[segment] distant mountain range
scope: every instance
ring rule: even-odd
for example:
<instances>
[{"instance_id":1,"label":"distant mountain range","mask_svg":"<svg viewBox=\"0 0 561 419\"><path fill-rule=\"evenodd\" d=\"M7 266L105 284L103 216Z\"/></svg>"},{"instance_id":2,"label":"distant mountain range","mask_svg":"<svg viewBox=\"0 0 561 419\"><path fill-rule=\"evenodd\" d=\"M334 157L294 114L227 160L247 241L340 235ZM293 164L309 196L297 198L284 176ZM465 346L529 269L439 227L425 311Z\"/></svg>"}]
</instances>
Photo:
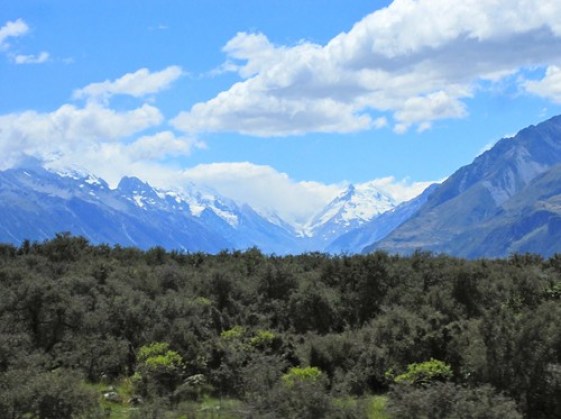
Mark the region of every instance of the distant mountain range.
<instances>
[{"instance_id":1,"label":"distant mountain range","mask_svg":"<svg viewBox=\"0 0 561 419\"><path fill-rule=\"evenodd\" d=\"M247 206L239 206L232 201L195 187L187 194L158 190L136 178L124 177L116 189L110 189L105 181L90 174L73 171L56 173L46 170L36 162L32 162L0 173L0 241L18 243L25 239L41 240L53 237L57 232L66 231L83 236L95 243L117 244L145 248L156 246L185 251L217 252L223 249L235 249L256 246L265 248L270 252L286 253L298 248L297 240L291 231L267 221Z\"/></svg>"},{"instance_id":2,"label":"distant mountain range","mask_svg":"<svg viewBox=\"0 0 561 419\"><path fill-rule=\"evenodd\" d=\"M111 189L104 180L80 170L51 171L44 168L37 160L29 159L17 167L0 172L0 241L18 244L26 239L39 241L51 238L58 232L68 232L88 238L91 242L148 248L156 246L185 251L200 251L216 253L222 250L245 249L255 246L268 253L283 254L311 251L324 251L327 245L338 236L358 227L396 205L394 200L368 184L351 186L311 220L303 233L276 216L263 216L246 204L239 204L210 190L191 184L181 192L159 190L135 177L124 177L115 189ZM362 250L356 247L353 252Z\"/></svg>"},{"instance_id":3,"label":"distant mountain range","mask_svg":"<svg viewBox=\"0 0 561 419\"><path fill-rule=\"evenodd\" d=\"M313 251L348 254L384 250L393 253L408 254L420 249L471 258L486 257L503 257L515 252L533 252L548 256L561 250L561 116L522 130L515 137L503 139L468 165L461 168L441 184L434 184L411 201L399 204L391 197L378 189L373 182L350 186L319 212L303 228L297 229L275 215L265 215L245 204L237 203L211 190L192 184L180 192L159 190L134 177L124 177L114 190L102 179L80 170L53 171L45 169L38 161L31 159L14 168L0 172L0 242L19 244L25 239L41 241L61 232L84 236L92 242L146 248L157 246L178 250L212 252L257 247L266 253L285 254Z\"/></svg>"}]
</instances>

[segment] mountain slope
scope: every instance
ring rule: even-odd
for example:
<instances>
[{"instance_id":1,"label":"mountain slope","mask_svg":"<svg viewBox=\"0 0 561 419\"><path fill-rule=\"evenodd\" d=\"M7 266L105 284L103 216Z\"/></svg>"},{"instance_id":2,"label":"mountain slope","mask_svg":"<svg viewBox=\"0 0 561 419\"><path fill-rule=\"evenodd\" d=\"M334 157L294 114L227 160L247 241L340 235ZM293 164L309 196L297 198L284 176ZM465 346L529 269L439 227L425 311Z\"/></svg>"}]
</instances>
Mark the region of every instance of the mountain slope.
<instances>
[{"instance_id":1,"label":"mountain slope","mask_svg":"<svg viewBox=\"0 0 561 419\"><path fill-rule=\"evenodd\" d=\"M399 253L410 253L418 248L457 255L474 257L485 254L476 251L470 243L477 241L476 230L495 217L502 217L501 212L506 203L527 187L530 182L561 162L561 117L555 117L536 126L532 126L522 130L513 138L502 139L490 150L475 159L473 163L460 169L447 179L430 197L425 205L409 220L396 229L383 240L367 249L382 249ZM510 240L508 236L502 240Z\"/></svg>"},{"instance_id":2,"label":"mountain slope","mask_svg":"<svg viewBox=\"0 0 561 419\"><path fill-rule=\"evenodd\" d=\"M476 230L477 234L472 234L469 242L465 243L464 253L469 257L479 257L484 255L490 257L496 257L508 255L514 253L524 253L529 252L548 256L561 251L561 165L558 165L541 175L537 177L515 196L506 202L498 212Z\"/></svg>"}]
</instances>

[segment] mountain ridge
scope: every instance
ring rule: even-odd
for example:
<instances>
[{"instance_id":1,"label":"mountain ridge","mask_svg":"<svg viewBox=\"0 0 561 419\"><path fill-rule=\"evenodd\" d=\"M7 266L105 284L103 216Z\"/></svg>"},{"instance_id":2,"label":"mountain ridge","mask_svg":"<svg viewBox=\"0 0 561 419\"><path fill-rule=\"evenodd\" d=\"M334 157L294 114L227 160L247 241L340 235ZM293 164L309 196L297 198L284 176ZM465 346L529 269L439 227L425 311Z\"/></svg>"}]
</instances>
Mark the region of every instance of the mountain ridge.
<instances>
[{"instance_id":1,"label":"mountain ridge","mask_svg":"<svg viewBox=\"0 0 561 419\"><path fill-rule=\"evenodd\" d=\"M470 243L479 242L473 231L482 232L483 225L498 223L503 207L537 178L561 162L561 116L557 116L541 123L524 128L515 137L502 139L492 148L476 158L472 163L459 169L446 180L431 196L418 212L382 240L367 247L365 251L384 250L394 253L408 254L418 249L441 252L464 257L477 257L490 255L473 248ZM492 252L493 256L509 256L505 251L496 253ZM499 239L508 241L508 236Z\"/></svg>"},{"instance_id":2,"label":"mountain ridge","mask_svg":"<svg viewBox=\"0 0 561 419\"><path fill-rule=\"evenodd\" d=\"M65 231L91 239L93 243L119 244L146 248L155 246L184 251L201 251L215 253L224 250L241 250L256 246L266 253L283 255L314 251L336 254L383 250L393 253L408 254L420 249L463 257L504 257L513 252L535 252L546 255L561 250L561 184L561 115L525 128L512 137L504 138L439 184L432 185L414 199L400 204L377 187L376 181L350 185L313 216L302 231L285 221L272 210L264 212L194 184L185 184L180 191L159 189L136 177L124 176L113 189L102 179L75 166L63 170L45 169L39 160L25 159L20 166L0 172L0 240L18 244L25 240L43 240Z\"/></svg>"}]
</instances>

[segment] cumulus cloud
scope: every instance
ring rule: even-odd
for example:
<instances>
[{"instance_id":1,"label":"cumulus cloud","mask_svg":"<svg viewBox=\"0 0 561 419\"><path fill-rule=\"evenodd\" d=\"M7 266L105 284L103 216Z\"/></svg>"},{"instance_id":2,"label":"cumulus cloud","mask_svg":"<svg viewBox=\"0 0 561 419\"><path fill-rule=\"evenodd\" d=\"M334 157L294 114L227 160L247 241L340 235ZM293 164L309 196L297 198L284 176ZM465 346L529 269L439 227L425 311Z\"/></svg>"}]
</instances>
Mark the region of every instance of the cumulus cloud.
<instances>
[{"instance_id":1,"label":"cumulus cloud","mask_svg":"<svg viewBox=\"0 0 561 419\"><path fill-rule=\"evenodd\" d=\"M204 148L204 143L193 138L183 137L177 137L176 134L170 131L163 131L156 134L148 136L142 136L133 143L129 145L127 153L136 160L159 160L169 157L186 156L190 154L193 148Z\"/></svg>"},{"instance_id":2,"label":"cumulus cloud","mask_svg":"<svg viewBox=\"0 0 561 419\"><path fill-rule=\"evenodd\" d=\"M51 156L66 155L73 156L79 155L83 148L109 142L116 142L151 127L159 125L163 121L163 116L157 108L147 104L133 110L120 112L94 104L89 104L83 108L79 108L72 105L64 105L52 112L46 113L40 113L33 111L9 114L0 116L0 153L3 157L3 168L9 167L14 164L24 155L30 155L41 158L47 158Z\"/></svg>"},{"instance_id":3,"label":"cumulus cloud","mask_svg":"<svg viewBox=\"0 0 561 419\"><path fill-rule=\"evenodd\" d=\"M412 181L408 179L397 180L394 176L387 176L389 177L378 178L360 185L368 185L369 187L373 187L390 196L398 203L404 202L414 198L424 191L427 187L436 182L433 181Z\"/></svg>"},{"instance_id":4,"label":"cumulus cloud","mask_svg":"<svg viewBox=\"0 0 561 419\"><path fill-rule=\"evenodd\" d=\"M174 122L175 126L187 132L231 131L260 136L291 135L312 132L349 132L381 127L379 121L392 117L395 131L403 132L413 126L420 130L428 129L435 120L463 117L469 113L464 101L475 93L480 81L498 82L528 68L551 65L560 60L558 52L561 48L561 2L554 0L467 0L459 3L446 0L396 0L387 7L368 15L347 32L337 36L325 45L303 42L290 46L276 46L263 34L239 33L225 45L226 63L222 68L237 72L242 80L208 101L196 104L189 110L178 115ZM529 91L538 92L539 86L530 84ZM543 82L551 86L554 81L553 76Z\"/></svg>"},{"instance_id":5,"label":"cumulus cloud","mask_svg":"<svg viewBox=\"0 0 561 419\"><path fill-rule=\"evenodd\" d=\"M136 154L133 146L117 142L96 142L81 145L80 152L53 154L53 158L45 160L45 166L54 169L64 169L77 166L106 180L111 187L116 187L123 176L135 176L157 187L176 190L178 186L179 170L171 165L164 164L156 159L148 158Z\"/></svg>"},{"instance_id":6,"label":"cumulus cloud","mask_svg":"<svg viewBox=\"0 0 561 419\"><path fill-rule=\"evenodd\" d=\"M561 67L553 65L547 68L543 79L536 81L526 81L524 84L525 89L529 92L548 99L556 103L561 103Z\"/></svg>"},{"instance_id":7,"label":"cumulus cloud","mask_svg":"<svg viewBox=\"0 0 561 419\"><path fill-rule=\"evenodd\" d=\"M235 131L244 134L264 137L290 135L301 135L309 132L344 133L368 129L375 125L371 118L366 115L356 115L352 106L326 98L317 100L288 100L249 89L247 84L240 83L208 102L195 105L189 113L182 113L172 120L173 126L188 133ZM381 119L377 126L383 126Z\"/></svg>"},{"instance_id":8,"label":"cumulus cloud","mask_svg":"<svg viewBox=\"0 0 561 419\"><path fill-rule=\"evenodd\" d=\"M129 109L113 109L106 99L115 94L126 94L137 97L156 93L166 88L183 73L179 67L173 66L159 72L151 73L145 69L130 73L113 81L92 84L78 91L77 96L97 99L87 100L84 105L65 104L50 112L27 111L0 115L0 152L2 156L0 171L12 167L29 156L38 158L48 167L58 169L76 165L102 177L115 187L123 176L137 176L150 182L156 186L172 188L177 181L179 169L176 165L179 158L189 155L196 148L204 148L205 144L193 136L180 135L169 129L160 129L165 120L159 109L152 104L141 103Z\"/></svg>"},{"instance_id":9,"label":"cumulus cloud","mask_svg":"<svg viewBox=\"0 0 561 419\"><path fill-rule=\"evenodd\" d=\"M156 106L146 103L140 104L127 110L117 110L110 107L106 100L113 94L128 94L136 98L155 93L169 86L181 73L180 67L169 67L161 72L151 73L144 69L126 75L112 82L94 83L81 90L86 98L102 98L105 100L87 100L85 105L65 104L50 112L29 111L0 115L0 153L2 157L0 170L11 168L29 156L38 158L48 167L55 169L77 166L85 169L107 180L111 186L115 186L123 176L136 176L150 182L155 186L173 188L177 183L179 168L174 165L178 158L189 155L194 148L204 148L205 144L194 137L178 134L168 129L160 129L165 117Z\"/></svg>"},{"instance_id":10,"label":"cumulus cloud","mask_svg":"<svg viewBox=\"0 0 561 419\"><path fill-rule=\"evenodd\" d=\"M30 29L26 22L22 19L18 19L14 21L9 21L0 28L0 50L5 52L11 50L11 45L6 41L10 38L17 38L26 35ZM8 56L14 64L41 64L47 62L51 56L46 50L36 55L32 54L27 55L25 54L18 54L8 53Z\"/></svg>"},{"instance_id":11,"label":"cumulus cloud","mask_svg":"<svg viewBox=\"0 0 561 419\"><path fill-rule=\"evenodd\" d=\"M11 37L19 37L25 35L29 30L28 25L22 19L18 19L15 21L9 21L4 24L0 29L0 49L5 49L9 48L9 44L7 43L7 39Z\"/></svg>"},{"instance_id":12,"label":"cumulus cloud","mask_svg":"<svg viewBox=\"0 0 561 419\"><path fill-rule=\"evenodd\" d=\"M153 72L145 68L140 69L135 72L126 74L118 79L112 81L108 80L102 82L89 84L83 88L76 90L72 96L76 99L84 99L105 101L115 95L127 95L138 98L157 93L170 87L172 83L183 75L183 70L178 66L170 66L161 71Z\"/></svg>"},{"instance_id":13,"label":"cumulus cloud","mask_svg":"<svg viewBox=\"0 0 561 419\"><path fill-rule=\"evenodd\" d=\"M47 62L50 58L50 54L44 51L37 55L16 55L12 57L13 61L17 64L39 64Z\"/></svg>"}]
</instances>

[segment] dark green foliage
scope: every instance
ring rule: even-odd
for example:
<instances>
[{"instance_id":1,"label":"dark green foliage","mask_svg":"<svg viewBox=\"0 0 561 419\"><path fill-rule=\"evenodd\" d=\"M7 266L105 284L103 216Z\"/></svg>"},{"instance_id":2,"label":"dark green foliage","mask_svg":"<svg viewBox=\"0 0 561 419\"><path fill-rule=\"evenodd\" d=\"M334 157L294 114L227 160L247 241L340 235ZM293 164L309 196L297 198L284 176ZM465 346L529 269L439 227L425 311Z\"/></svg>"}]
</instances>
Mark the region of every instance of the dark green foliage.
<instances>
[{"instance_id":1,"label":"dark green foliage","mask_svg":"<svg viewBox=\"0 0 561 419\"><path fill-rule=\"evenodd\" d=\"M43 419L70 419L86 413L94 413L97 409L97 396L84 387L79 377L71 371L59 369L48 372L40 372L31 368L17 368L0 375L0 419L12 419L29 417Z\"/></svg>"},{"instance_id":2,"label":"dark green foliage","mask_svg":"<svg viewBox=\"0 0 561 419\"><path fill-rule=\"evenodd\" d=\"M394 386L390 392L387 410L391 416L397 418L420 419L502 419L506 418L513 419L522 418L513 400L499 394L490 386L485 386L469 388L449 383L437 383L425 386L414 386L406 384Z\"/></svg>"},{"instance_id":3,"label":"dark green foliage","mask_svg":"<svg viewBox=\"0 0 561 419\"><path fill-rule=\"evenodd\" d=\"M326 380L318 369L309 367L305 368L293 368L287 374L283 375L281 382L264 392L260 398L252 400L249 404L250 411L254 414L250 417L269 419L327 419L346 418L351 419L366 418L366 411L360 406L345 405L341 403L337 404L333 398L326 393Z\"/></svg>"},{"instance_id":4,"label":"dark green foliage","mask_svg":"<svg viewBox=\"0 0 561 419\"><path fill-rule=\"evenodd\" d=\"M0 246L0 394L1 411L17 412L5 417L18 418L41 404L62 417L69 414L52 393L53 388L73 401L74 412L87 411L91 399L77 383L80 376L91 382L139 377L137 390L146 396L146 415L185 404L205 396L235 398L242 403L241 411L259 417L361 417L345 400L375 392L387 392L393 379L384 373L392 370L395 377L407 372L407 367L435 359L449 366L453 384L434 384L432 379L413 380L427 385L393 388L393 400L401 398L411 406L427 403L447 409L437 397L439 391L477 413L467 417L481 417L475 401L493 411L497 405L514 412L513 402L527 419L555 418L561 410L561 254L546 260L532 255L514 255L507 260L469 261L417 252L410 257L395 257L382 254L331 257L316 253L282 257L264 255L257 249L216 254L168 252L159 247L145 251L108 245L92 246L85 239L62 233L48 242ZM321 372L321 380L285 386L282 378L293 368L317 367ZM162 353L147 357L145 353L155 343L166 345Z\"/></svg>"}]
</instances>

